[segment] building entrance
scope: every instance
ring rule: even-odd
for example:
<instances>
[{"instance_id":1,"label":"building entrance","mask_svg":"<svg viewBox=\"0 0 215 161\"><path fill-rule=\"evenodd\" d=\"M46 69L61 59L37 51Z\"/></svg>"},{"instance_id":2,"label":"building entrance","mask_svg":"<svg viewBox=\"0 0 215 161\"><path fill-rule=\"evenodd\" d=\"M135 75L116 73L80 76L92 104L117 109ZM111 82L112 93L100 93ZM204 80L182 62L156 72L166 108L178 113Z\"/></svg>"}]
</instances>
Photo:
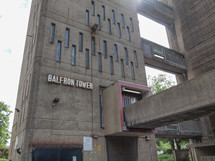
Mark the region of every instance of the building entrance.
<instances>
[{"instance_id":1,"label":"building entrance","mask_svg":"<svg viewBox=\"0 0 215 161\"><path fill-rule=\"evenodd\" d=\"M82 148L35 148L33 151L33 161L83 161Z\"/></svg>"},{"instance_id":2,"label":"building entrance","mask_svg":"<svg viewBox=\"0 0 215 161\"><path fill-rule=\"evenodd\" d=\"M122 137L108 137L106 138L107 144L107 151L108 161L137 161L138 158L137 137L124 137L120 136Z\"/></svg>"}]
</instances>

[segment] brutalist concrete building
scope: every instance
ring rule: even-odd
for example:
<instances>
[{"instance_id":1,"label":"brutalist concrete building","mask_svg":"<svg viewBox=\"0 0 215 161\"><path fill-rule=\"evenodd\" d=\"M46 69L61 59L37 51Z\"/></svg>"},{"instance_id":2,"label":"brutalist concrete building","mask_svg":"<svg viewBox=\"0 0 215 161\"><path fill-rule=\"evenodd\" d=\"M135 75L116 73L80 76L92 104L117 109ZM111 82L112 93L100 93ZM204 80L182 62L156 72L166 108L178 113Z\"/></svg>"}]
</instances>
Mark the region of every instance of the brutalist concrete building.
<instances>
[{"instance_id":1,"label":"brutalist concrete building","mask_svg":"<svg viewBox=\"0 0 215 161\"><path fill-rule=\"evenodd\" d=\"M159 119L159 113L155 117L156 111L166 113L158 110L150 111L153 104L159 103L160 109L174 110L173 108L168 109L169 105L160 103L160 98L165 98L162 102L174 101L175 97L169 100L164 91L161 95L151 96L151 92L147 85L145 71L145 64L149 65L175 73L181 86L171 89L172 92L183 91L193 83L181 83L189 79L194 79L196 86L208 81L196 78L203 73L210 72L203 76L209 79L208 87L210 92L207 99L214 97L213 86L214 79L210 79L214 71L214 63L213 59L215 50L214 13L215 2L211 0L199 1L185 0L176 1L139 0L55 0L32 0L32 4L21 73L17 101L17 111L14 116L14 120L9 157L10 161L91 161L157 161L157 154L155 143L155 137L163 136L172 137L182 137L191 139L190 147L193 161L214 159L215 153L214 132L215 128L213 99L208 100L200 99L204 92L203 87L199 95L199 101L206 103L194 107L190 104L182 112L175 109L175 113ZM142 14L165 25L167 29L171 50L140 37L137 14ZM172 131L167 127L157 128L166 125L171 125L179 122L183 122L176 126L178 131ZM149 121L144 121L144 113L154 118ZM191 91L188 95L191 101L196 98ZM149 102L144 104L144 100Z\"/></svg>"}]
</instances>

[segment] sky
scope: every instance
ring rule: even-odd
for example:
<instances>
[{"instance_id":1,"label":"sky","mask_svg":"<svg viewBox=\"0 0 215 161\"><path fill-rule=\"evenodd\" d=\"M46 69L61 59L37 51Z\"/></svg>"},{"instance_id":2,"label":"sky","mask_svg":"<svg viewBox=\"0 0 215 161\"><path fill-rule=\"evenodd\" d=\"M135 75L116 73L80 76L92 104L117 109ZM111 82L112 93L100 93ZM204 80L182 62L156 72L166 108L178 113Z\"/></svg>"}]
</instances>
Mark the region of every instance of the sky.
<instances>
[{"instance_id":1,"label":"sky","mask_svg":"<svg viewBox=\"0 0 215 161\"><path fill-rule=\"evenodd\" d=\"M5 104L9 105L11 110L14 111L15 107L20 73L23 54L28 22L31 3L31 0L2 0L0 3L0 61L1 59L0 68L0 73L1 77L0 82L0 101L4 102ZM140 22L140 26L141 37L148 39L166 47L169 47L167 38L166 33L165 27L143 17L143 16L137 15ZM165 72L158 71L154 69L147 67L146 69L147 75L155 76L159 74L164 74ZM14 113L10 116L10 131L12 130L12 126ZM167 76L171 79L175 80L175 76L171 74Z\"/></svg>"},{"instance_id":2,"label":"sky","mask_svg":"<svg viewBox=\"0 0 215 161\"><path fill-rule=\"evenodd\" d=\"M1 0L0 3L0 61L1 59L0 68L0 77L1 75L0 84L0 100L11 107L9 108L14 111L15 106L16 102L17 92L22 60L24 47L26 34L29 15L30 6L31 4L31 0ZM11 114L10 130L11 132L12 119L14 114Z\"/></svg>"}]
</instances>

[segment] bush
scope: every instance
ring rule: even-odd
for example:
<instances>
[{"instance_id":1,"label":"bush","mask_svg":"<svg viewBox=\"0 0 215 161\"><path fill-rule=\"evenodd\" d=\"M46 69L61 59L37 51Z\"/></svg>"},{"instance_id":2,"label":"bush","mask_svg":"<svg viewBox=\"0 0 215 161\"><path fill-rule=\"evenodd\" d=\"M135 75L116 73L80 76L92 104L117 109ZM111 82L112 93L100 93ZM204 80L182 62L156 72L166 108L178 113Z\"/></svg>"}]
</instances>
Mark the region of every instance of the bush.
<instances>
[{"instance_id":1,"label":"bush","mask_svg":"<svg viewBox=\"0 0 215 161\"><path fill-rule=\"evenodd\" d=\"M173 154L159 154L158 157L159 161L174 161L174 159Z\"/></svg>"}]
</instances>

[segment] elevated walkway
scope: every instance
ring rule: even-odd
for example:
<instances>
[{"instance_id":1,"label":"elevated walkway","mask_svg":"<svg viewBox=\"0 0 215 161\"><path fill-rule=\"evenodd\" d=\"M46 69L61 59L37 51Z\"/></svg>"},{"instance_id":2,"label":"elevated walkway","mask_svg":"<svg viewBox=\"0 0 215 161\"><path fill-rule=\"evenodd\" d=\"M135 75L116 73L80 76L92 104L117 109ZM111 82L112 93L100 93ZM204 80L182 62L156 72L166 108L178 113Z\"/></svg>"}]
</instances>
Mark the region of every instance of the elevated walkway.
<instances>
[{"instance_id":1,"label":"elevated walkway","mask_svg":"<svg viewBox=\"0 0 215 161\"><path fill-rule=\"evenodd\" d=\"M198 77L194 79L185 82L169 89L165 91L152 96L141 100L124 108L125 121L128 128L141 128L148 129L155 128L168 125L168 124L177 123L202 117L210 114L215 111L215 69Z\"/></svg>"}]
</instances>

